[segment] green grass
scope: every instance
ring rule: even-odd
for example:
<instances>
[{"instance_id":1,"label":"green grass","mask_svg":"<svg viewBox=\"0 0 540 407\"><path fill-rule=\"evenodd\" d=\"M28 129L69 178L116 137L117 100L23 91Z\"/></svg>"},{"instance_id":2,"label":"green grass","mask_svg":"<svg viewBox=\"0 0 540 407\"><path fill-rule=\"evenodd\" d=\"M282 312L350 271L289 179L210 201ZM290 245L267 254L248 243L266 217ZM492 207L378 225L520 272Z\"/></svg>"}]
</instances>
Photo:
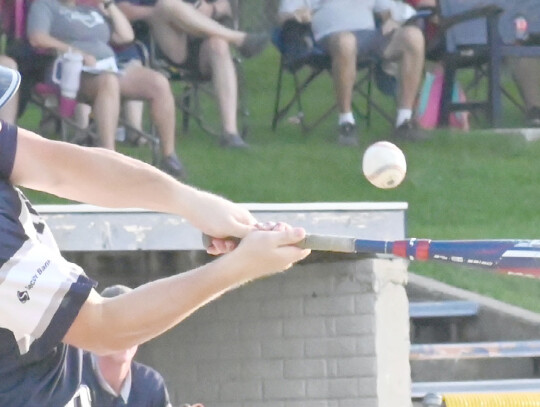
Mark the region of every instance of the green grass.
<instances>
[{"instance_id":1,"label":"green grass","mask_svg":"<svg viewBox=\"0 0 540 407\"><path fill-rule=\"evenodd\" d=\"M240 202L279 202L404 201L410 203L407 215L408 236L438 239L540 238L540 142L528 142L517 136L506 136L477 131L466 132L436 131L432 140L422 143L402 145L409 167L406 180L395 190L379 190L369 184L360 173L361 152L374 141L389 138L392 127L375 114L370 132L363 131L360 149L347 149L335 145L335 117L331 117L311 134L304 136L295 125L282 122L274 134L270 129L277 72L277 54L271 48L260 57L246 62L245 67L249 87L250 129L248 141L253 147L248 151L225 151L217 147L216 140L193 126L189 134L178 134L179 153L188 170L190 183ZM540 281L515 277L509 277L439 265L414 263L409 267L413 271L535 311L540 312ZM319 111L334 99L330 80L323 80L306 101L306 115ZM503 120L510 125L519 125L521 116L516 109L508 106ZM21 121L21 125L34 129L37 122L35 109L29 109ZM120 147L120 151L149 160L147 150ZM30 192L30 198L39 203L60 202L56 198ZM393 101L378 95L377 100L393 111Z\"/></svg>"}]
</instances>

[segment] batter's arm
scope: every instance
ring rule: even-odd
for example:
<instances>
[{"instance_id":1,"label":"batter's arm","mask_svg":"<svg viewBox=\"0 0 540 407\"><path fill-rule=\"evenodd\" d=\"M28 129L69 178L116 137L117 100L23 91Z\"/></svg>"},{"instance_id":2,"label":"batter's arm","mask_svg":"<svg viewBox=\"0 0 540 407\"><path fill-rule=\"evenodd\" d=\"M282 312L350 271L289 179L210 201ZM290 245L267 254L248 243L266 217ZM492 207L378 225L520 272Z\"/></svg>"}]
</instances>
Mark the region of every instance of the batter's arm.
<instances>
[{"instance_id":1,"label":"batter's arm","mask_svg":"<svg viewBox=\"0 0 540 407\"><path fill-rule=\"evenodd\" d=\"M118 208L134 207L155 211L175 214L184 217L196 227L213 237L225 237L229 235L242 237L252 230L256 220L246 209L223 198L197 189L182 183L152 166L143 162L109 150L77 146L73 144L43 138L27 130L19 128L16 155L11 181L17 185L50 193L63 198L105 207Z\"/></svg>"},{"instance_id":2,"label":"batter's arm","mask_svg":"<svg viewBox=\"0 0 540 407\"><path fill-rule=\"evenodd\" d=\"M101 298L94 290L83 306L64 338L63 342L101 354L105 354L125 349L146 342L178 324L198 309L222 294L252 280L272 274L288 268L295 262L309 255L309 251L292 245L305 237L304 229L288 229L278 231L254 231L243 240L237 249L197 269L145 284L125 294L111 298Z\"/></svg>"}]
</instances>

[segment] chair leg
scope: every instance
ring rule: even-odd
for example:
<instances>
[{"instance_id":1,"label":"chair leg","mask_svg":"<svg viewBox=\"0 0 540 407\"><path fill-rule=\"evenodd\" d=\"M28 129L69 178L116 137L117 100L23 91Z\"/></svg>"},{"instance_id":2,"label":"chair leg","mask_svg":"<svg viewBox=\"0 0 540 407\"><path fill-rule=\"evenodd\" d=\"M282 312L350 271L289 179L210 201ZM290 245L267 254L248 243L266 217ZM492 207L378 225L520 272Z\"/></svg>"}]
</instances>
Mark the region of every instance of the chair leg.
<instances>
[{"instance_id":1,"label":"chair leg","mask_svg":"<svg viewBox=\"0 0 540 407\"><path fill-rule=\"evenodd\" d=\"M189 132L190 110L191 108L191 89L186 87L184 90L184 94L181 95L181 99L182 121L182 130L185 135Z\"/></svg>"},{"instance_id":2,"label":"chair leg","mask_svg":"<svg viewBox=\"0 0 540 407\"><path fill-rule=\"evenodd\" d=\"M243 68L242 61L238 58L235 57L233 60L237 72L238 84L238 96L237 117L239 121L239 128L240 136L244 139L248 136L249 130L249 120L250 114L248 105L247 94L247 89L245 81L245 74Z\"/></svg>"},{"instance_id":3,"label":"chair leg","mask_svg":"<svg viewBox=\"0 0 540 407\"><path fill-rule=\"evenodd\" d=\"M368 79L367 88L366 109L366 126L369 131L371 128L371 119L372 97L372 83L374 79L373 70L373 66L368 67Z\"/></svg>"},{"instance_id":4,"label":"chair leg","mask_svg":"<svg viewBox=\"0 0 540 407\"><path fill-rule=\"evenodd\" d=\"M295 92L295 97L297 105L298 113L297 117L299 118L300 123L303 133L307 133L312 129L307 126L304 120L304 112L302 103L301 98L301 93L305 87L300 84L298 77L297 72L293 72L293 77ZM311 80L308 82L307 83L311 82Z\"/></svg>"},{"instance_id":5,"label":"chair leg","mask_svg":"<svg viewBox=\"0 0 540 407\"><path fill-rule=\"evenodd\" d=\"M497 50L492 49L491 52L489 67L488 104L488 119L492 127L498 127L501 121L502 109L500 78L500 56Z\"/></svg>"},{"instance_id":6,"label":"chair leg","mask_svg":"<svg viewBox=\"0 0 540 407\"><path fill-rule=\"evenodd\" d=\"M284 68L283 66L283 62L281 59L278 74L277 86L275 99L274 106L274 111L272 121L272 131L276 131L277 123L279 119L279 109L281 97L282 86L283 72Z\"/></svg>"},{"instance_id":7,"label":"chair leg","mask_svg":"<svg viewBox=\"0 0 540 407\"><path fill-rule=\"evenodd\" d=\"M501 94L500 82L501 62L501 48L502 42L499 35L498 26L499 16L495 16L487 19L487 31L488 43L492 45L489 50L489 95L488 93L489 99L488 103L489 109L488 115L492 127L496 127L500 124L502 115Z\"/></svg>"},{"instance_id":8,"label":"chair leg","mask_svg":"<svg viewBox=\"0 0 540 407\"><path fill-rule=\"evenodd\" d=\"M442 95L441 99L440 114L440 118L439 122L441 126L448 126L451 110L453 86L455 79L455 71L453 67L446 66L444 70L444 77Z\"/></svg>"}]
</instances>

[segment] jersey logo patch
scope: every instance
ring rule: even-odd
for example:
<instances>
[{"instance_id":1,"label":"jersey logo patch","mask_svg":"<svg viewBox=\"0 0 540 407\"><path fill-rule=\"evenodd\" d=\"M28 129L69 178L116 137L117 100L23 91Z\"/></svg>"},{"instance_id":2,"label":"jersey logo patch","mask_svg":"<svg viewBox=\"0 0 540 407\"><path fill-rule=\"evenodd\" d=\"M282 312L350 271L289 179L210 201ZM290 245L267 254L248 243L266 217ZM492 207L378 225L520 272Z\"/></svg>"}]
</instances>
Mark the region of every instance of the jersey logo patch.
<instances>
[{"instance_id":1,"label":"jersey logo patch","mask_svg":"<svg viewBox=\"0 0 540 407\"><path fill-rule=\"evenodd\" d=\"M26 303L30 298L28 291L24 290L26 291L17 291L17 296L19 300L22 304Z\"/></svg>"}]
</instances>

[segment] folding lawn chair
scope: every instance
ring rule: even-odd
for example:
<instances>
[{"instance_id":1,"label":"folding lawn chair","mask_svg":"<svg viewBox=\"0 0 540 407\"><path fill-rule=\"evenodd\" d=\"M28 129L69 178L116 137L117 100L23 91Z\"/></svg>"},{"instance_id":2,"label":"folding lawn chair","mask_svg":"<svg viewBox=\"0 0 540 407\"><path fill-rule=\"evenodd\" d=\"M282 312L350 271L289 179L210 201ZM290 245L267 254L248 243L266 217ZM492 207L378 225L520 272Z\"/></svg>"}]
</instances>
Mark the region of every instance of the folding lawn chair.
<instances>
[{"instance_id":1,"label":"folding lawn chair","mask_svg":"<svg viewBox=\"0 0 540 407\"><path fill-rule=\"evenodd\" d=\"M448 125L450 113L457 111L471 111L480 110L485 113L491 126L496 127L500 124L502 116L502 94L518 104L508 91L501 87L501 66L505 57L540 57L540 46L534 45L535 41L521 43L516 40L514 21L518 16L524 16L536 26L540 21L540 0L517 0L510 2L503 0L438 0L437 14L439 19L440 33L442 37L442 52L440 56L444 67L445 76L441 106L441 124ZM458 71L464 69L475 69L475 84L482 77L487 78L487 90L485 99L463 102L452 101L453 84ZM538 34L540 30L537 26Z\"/></svg>"},{"instance_id":2,"label":"folding lawn chair","mask_svg":"<svg viewBox=\"0 0 540 407\"><path fill-rule=\"evenodd\" d=\"M57 123L60 134L62 140L78 144L89 145L94 145L99 136L93 126L82 127L73 119L74 107L74 101L66 101L58 85L43 81L46 70L57 57L46 50L37 50L31 47L26 37L26 17L32 0L3 0L1 12L12 21L9 32L7 32L7 54L17 61L22 78L19 114L23 112L28 102L32 102L39 107L42 113L42 120L49 118ZM120 124L133 133L147 141L152 152L152 164L157 164L159 160L159 140L154 133L153 129L149 132L140 131L122 120Z\"/></svg>"},{"instance_id":3,"label":"folding lawn chair","mask_svg":"<svg viewBox=\"0 0 540 407\"><path fill-rule=\"evenodd\" d=\"M305 112L303 97L308 88L325 72L329 72L331 68L330 56L316 45L310 25L287 20L282 27L275 29L272 38L273 43L280 53L280 59L272 124L272 130L275 131L278 123L291 113L292 108L296 105L297 110L296 119L300 125L303 133L308 134L327 118L337 107L333 94L329 97L333 101L319 116L308 121ZM377 72L376 61L372 59L358 59L357 66L358 75L354 88L355 94L364 100L365 104L363 109L359 107L357 103L353 103L353 109L358 118L363 118L368 128L370 127L372 109L378 111L382 117L391 123L392 119L388 113L374 102L372 98L372 83ZM293 88L293 95L287 100L283 101L284 83L285 74L292 76Z\"/></svg>"},{"instance_id":4,"label":"folding lawn chair","mask_svg":"<svg viewBox=\"0 0 540 407\"><path fill-rule=\"evenodd\" d=\"M146 46L149 66L163 73L170 81L178 83L181 87L181 91L175 94L176 107L182 112L182 131L187 134L190 129L190 123L193 119L201 129L209 134L219 137L222 132L218 110L210 108L216 106L213 87L208 78L202 77L198 72L179 66L167 58L160 49L151 35L148 25L140 20L133 24L137 40ZM247 137L249 111L247 104L246 88L244 83L243 60L234 53L233 60L236 70L238 85L238 102L237 115L239 131L242 138Z\"/></svg>"}]
</instances>

